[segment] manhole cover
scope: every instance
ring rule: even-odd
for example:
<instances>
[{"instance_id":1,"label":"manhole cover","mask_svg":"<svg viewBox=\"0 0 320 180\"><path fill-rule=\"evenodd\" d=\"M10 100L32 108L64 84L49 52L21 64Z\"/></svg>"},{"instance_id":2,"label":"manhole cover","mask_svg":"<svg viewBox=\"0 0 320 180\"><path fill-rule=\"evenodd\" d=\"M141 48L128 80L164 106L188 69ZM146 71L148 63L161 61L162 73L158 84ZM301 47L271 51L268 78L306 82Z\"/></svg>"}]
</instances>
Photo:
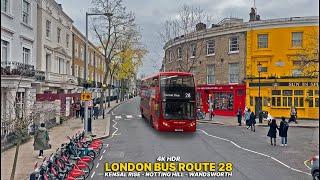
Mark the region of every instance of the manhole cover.
<instances>
[{"instance_id":1,"label":"manhole cover","mask_svg":"<svg viewBox=\"0 0 320 180\"><path fill-rule=\"evenodd\" d=\"M122 151L111 151L107 153L107 157L110 158L124 158L124 152Z\"/></svg>"}]
</instances>

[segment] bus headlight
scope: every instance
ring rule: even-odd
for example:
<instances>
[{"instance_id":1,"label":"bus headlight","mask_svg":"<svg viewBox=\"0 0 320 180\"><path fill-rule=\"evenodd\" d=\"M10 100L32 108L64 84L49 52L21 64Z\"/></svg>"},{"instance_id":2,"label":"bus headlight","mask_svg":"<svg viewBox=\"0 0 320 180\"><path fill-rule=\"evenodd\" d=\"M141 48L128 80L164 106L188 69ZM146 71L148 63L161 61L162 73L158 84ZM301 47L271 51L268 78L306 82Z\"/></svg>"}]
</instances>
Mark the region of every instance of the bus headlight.
<instances>
[{"instance_id":1,"label":"bus headlight","mask_svg":"<svg viewBox=\"0 0 320 180\"><path fill-rule=\"evenodd\" d=\"M192 127L196 125L195 121L194 123L193 121L191 124L190 122L190 127Z\"/></svg>"},{"instance_id":2,"label":"bus headlight","mask_svg":"<svg viewBox=\"0 0 320 180\"><path fill-rule=\"evenodd\" d=\"M169 124L167 122L163 122L163 125L167 127L169 127Z\"/></svg>"}]
</instances>

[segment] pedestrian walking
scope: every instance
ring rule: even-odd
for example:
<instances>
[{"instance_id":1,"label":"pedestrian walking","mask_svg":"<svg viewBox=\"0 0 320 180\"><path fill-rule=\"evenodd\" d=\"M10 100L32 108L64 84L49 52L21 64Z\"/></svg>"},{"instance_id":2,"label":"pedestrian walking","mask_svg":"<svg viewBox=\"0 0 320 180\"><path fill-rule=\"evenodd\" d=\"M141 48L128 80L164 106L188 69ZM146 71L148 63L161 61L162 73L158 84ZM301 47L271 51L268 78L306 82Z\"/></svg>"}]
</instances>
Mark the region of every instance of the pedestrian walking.
<instances>
[{"instance_id":1,"label":"pedestrian walking","mask_svg":"<svg viewBox=\"0 0 320 180\"><path fill-rule=\"evenodd\" d=\"M209 110L209 116L210 120L212 120L214 116L213 107L213 103L212 96L213 95L209 94L209 98L208 101L209 107L208 112Z\"/></svg>"},{"instance_id":2,"label":"pedestrian walking","mask_svg":"<svg viewBox=\"0 0 320 180\"><path fill-rule=\"evenodd\" d=\"M255 132L256 117L256 116L253 111L252 111L250 115L250 119L251 131Z\"/></svg>"},{"instance_id":3,"label":"pedestrian walking","mask_svg":"<svg viewBox=\"0 0 320 180\"><path fill-rule=\"evenodd\" d=\"M289 126L289 125L286 121L284 117L280 118L283 120L280 123L279 131L279 135L281 138L281 146L287 146L287 134Z\"/></svg>"},{"instance_id":4,"label":"pedestrian walking","mask_svg":"<svg viewBox=\"0 0 320 180\"><path fill-rule=\"evenodd\" d=\"M294 107L292 107L290 111L290 115L289 124L291 122L295 122L297 125L297 109Z\"/></svg>"},{"instance_id":5,"label":"pedestrian walking","mask_svg":"<svg viewBox=\"0 0 320 180\"><path fill-rule=\"evenodd\" d=\"M276 146L276 136L278 127L276 121L276 119L272 119L271 122L269 122L268 121L269 129L267 136L270 137L271 142L271 146L272 145ZM272 141L273 139L274 141L274 142Z\"/></svg>"},{"instance_id":6,"label":"pedestrian walking","mask_svg":"<svg viewBox=\"0 0 320 180\"><path fill-rule=\"evenodd\" d=\"M98 119L99 113L99 109L98 104L96 104L93 109L94 113L94 119Z\"/></svg>"},{"instance_id":7,"label":"pedestrian walking","mask_svg":"<svg viewBox=\"0 0 320 180\"><path fill-rule=\"evenodd\" d=\"M251 111L249 107L245 113L245 118L247 129L249 129L251 127L250 120Z\"/></svg>"},{"instance_id":8,"label":"pedestrian walking","mask_svg":"<svg viewBox=\"0 0 320 180\"><path fill-rule=\"evenodd\" d=\"M237 117L239 126L241 126L242 116L242 110L243 109L239 108L237 113Z\"/></svg>"},{"instance_id":9,"label":"pedestrian walking","mask_svg":"<svg viewBox=\"0 0 320 180\"><path fill-rule=\"evenodd\" d=\"M80 114L81 106L80 102L77 102L75 105L76 114L76 118L79 118Z\"/></svg>"},{"instance_id":10,"label":"pedestrian walking","mask_svg":"<svg viewBox=\"0 0 320 180\"><path fill-rule=\"evenodd\" d=\"M82 123L83 123L84 117L84 104L82 103L80 107L80 115Z\"/></svg>"},{"instance_id":11,"label":"pedestrian walking","mask_svg":"<svg viewBox=\"0 0 320 180\"><path fill-rule=\"evenodd\" d=\"M45 123L41 123L39 128L38 129L35 133L34 137L34 141L33 146L34 144L34 149L35 151L39 150L39 154L38 158L43 158L44 149L45 150L50 149L51 147L51 145L49 143L49 135L47 129L45 127Z\"/></svg>"}]
</instances>

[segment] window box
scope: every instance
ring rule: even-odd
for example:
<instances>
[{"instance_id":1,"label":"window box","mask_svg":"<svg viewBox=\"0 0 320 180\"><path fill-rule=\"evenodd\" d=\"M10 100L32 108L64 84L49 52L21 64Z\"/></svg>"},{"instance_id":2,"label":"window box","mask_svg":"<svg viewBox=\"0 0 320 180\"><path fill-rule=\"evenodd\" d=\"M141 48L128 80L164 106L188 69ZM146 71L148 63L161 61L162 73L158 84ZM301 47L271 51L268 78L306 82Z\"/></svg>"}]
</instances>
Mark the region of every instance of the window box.
<instances>
[{"instance_id":1,"label":"window box","mask_svg":"<svg viewBox=\"0 0 320 180\"><path fill-rule=\"evenodd\" d=\"M228 54L230 55L231 54L235 54L239 53L239 49L238 51L229 51Z\"/></svg>"}]
</instances>

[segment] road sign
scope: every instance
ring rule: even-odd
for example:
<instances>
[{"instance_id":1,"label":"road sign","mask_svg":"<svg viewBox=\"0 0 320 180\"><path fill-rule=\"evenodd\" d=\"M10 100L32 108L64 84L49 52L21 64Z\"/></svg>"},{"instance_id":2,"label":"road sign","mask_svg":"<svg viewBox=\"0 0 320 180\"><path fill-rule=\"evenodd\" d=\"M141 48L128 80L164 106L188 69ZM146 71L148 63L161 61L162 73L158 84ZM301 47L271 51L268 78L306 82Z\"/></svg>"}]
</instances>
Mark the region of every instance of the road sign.
<instances>
[{"instance_id":1,"label":"road sign","mask_svg":"<svg viewBox=\"0 0 320 180\"><path fill-rule=\"evenodd\" d=\"M85 92L87 93L82 93L80 97L80 100L84 101L88 101L92 100L92 95L93 94L89 93Z\"/></svg>"},{"instance_id":2,"label":"road sign","mask_svg":"<svg viewBox=\"0 0 320 180\"><path fill-rule=\"evenodd\" d=\"M91 99L88 104L88 107L93 107L93 101Z\"/></svg>"}]
</instances>

